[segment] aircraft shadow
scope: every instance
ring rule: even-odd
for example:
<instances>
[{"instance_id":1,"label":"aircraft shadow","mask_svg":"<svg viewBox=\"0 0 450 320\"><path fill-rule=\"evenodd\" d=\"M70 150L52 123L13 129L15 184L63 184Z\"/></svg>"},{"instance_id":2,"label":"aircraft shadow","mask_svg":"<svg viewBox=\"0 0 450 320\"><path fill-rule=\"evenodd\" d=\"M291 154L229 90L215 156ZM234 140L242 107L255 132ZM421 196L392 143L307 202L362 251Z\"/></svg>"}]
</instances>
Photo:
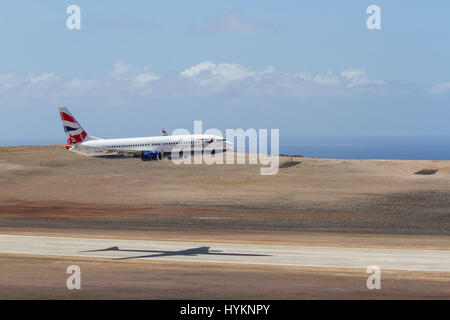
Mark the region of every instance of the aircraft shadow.
<instances>
[{"instance_id":1,"label":"aircraft shadow","mask_svg":"<svg viewBox=\"0 0 450 320\"><path fill-rule=\"evenodd\" d=\"M216 255L239 256L270 256L272 255L256 254L232 253L226 253L219 250L210 250L210 247L201 247L188 249L184 250L174 251L148 250L119 249L118 246L102 249L83 251L80 252L96 252L109 251L128 252L151 253L155 254L146 254L129 257L117 258L112 259L115 260L133 259L144 258L161 257L176 256L186 256L209 255Z\"/></svg>"}]
</instances>

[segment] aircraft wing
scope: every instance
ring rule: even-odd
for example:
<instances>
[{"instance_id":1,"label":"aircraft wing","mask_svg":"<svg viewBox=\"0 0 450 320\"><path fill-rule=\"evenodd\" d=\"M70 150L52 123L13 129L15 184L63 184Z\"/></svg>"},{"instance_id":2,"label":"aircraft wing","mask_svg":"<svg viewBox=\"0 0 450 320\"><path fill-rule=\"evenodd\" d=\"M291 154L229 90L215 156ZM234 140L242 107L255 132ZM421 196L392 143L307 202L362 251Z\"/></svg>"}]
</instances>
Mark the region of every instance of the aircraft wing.
<instances>
[{"instance_id":1,"label":"aircraft wing","mask_svg":"<svg viewBox=\"0 0 450 320\"><path fill-rule=\"evenodd\" d=\"M121 155L134 156L138 156L140 155L142 151L140 150L121 149L117 148L102 148L107 154L116 155Z\"/></svg>"},{"instance_id":2,"label":"aircraft wing","mask_svg":"<svg viewBox=\"0 0 450 320\"><path fill-rule=\"evenodd\" d=\"M128 149L130 148L125 149L115 148L108 148L102 147L103 152L104 151L106 151L107 154L114 155L134 156L140 156L143 151L144 150L132 149ZM143 152L155 151L153 152L158 152L161 150L153 149L147 149Z\"/></svg>"}]
</instances>

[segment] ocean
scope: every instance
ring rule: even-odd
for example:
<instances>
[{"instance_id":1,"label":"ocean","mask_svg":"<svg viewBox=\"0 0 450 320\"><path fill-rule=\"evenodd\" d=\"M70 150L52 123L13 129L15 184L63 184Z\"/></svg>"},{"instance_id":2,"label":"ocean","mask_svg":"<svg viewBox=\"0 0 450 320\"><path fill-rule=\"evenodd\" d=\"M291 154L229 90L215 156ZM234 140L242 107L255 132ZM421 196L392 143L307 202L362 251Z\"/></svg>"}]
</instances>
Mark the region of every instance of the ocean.
<instances>
[{"instance_id":1,"label":"ocean","mask_svg":"<svg viewBox=\"0 0 450 320\"><path fill-rule=\"evenodd\" d=\"M310 157L332 158L343 159L388 159L411 160L450 160L450 136L444 137L420 136L422 137L400 137L395 137L280 137L280 154L287 154L291 155L295 154Z\"/></svg>"}]
</instances>

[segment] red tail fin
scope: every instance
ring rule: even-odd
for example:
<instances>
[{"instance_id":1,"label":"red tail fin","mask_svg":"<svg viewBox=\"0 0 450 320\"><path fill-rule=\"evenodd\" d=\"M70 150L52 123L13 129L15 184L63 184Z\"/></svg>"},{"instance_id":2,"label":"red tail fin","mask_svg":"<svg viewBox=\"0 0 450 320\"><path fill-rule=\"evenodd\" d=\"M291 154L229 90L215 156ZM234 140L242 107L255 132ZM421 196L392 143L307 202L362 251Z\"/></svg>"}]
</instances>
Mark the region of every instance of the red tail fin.
<instances>
[{"instance_id":1,"label":"red tail fin","mask_svg":"<svg viewBox=\"0 0 450 320\"><path fill-rule=\"evenodd\" d=\"M83 142L88 135L87 134L80 125L70 113L67 108L63 107L59 108L60 114L65 132L68 139L66 144L66 148L69 148L71 145Z\"/></svg>"}]
</instances>

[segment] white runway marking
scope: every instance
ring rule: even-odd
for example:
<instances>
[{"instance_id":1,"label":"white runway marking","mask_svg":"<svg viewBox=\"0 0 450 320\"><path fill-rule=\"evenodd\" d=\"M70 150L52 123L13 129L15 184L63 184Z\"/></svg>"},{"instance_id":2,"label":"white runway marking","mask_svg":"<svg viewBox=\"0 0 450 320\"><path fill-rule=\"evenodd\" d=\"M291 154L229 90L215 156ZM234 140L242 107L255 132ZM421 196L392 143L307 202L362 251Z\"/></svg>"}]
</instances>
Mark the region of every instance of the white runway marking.
<instances>
[{"instance_id":1,"label":"white runway marking","mask_svg":"<svg viewBox=\"0 0 450 320\"><path fill-rule=\"evenodd\" d=\"M270 245L238 244L199 242L154 241L55 237L33 236L0 235L0 253L32 254L120 259L139 259L202 262L253 264L347 268L366 268L371 265L376 265L383 269L450 272L450 251L442 250L420 250L323 247Z\"/></svg>"}]
</instances>

